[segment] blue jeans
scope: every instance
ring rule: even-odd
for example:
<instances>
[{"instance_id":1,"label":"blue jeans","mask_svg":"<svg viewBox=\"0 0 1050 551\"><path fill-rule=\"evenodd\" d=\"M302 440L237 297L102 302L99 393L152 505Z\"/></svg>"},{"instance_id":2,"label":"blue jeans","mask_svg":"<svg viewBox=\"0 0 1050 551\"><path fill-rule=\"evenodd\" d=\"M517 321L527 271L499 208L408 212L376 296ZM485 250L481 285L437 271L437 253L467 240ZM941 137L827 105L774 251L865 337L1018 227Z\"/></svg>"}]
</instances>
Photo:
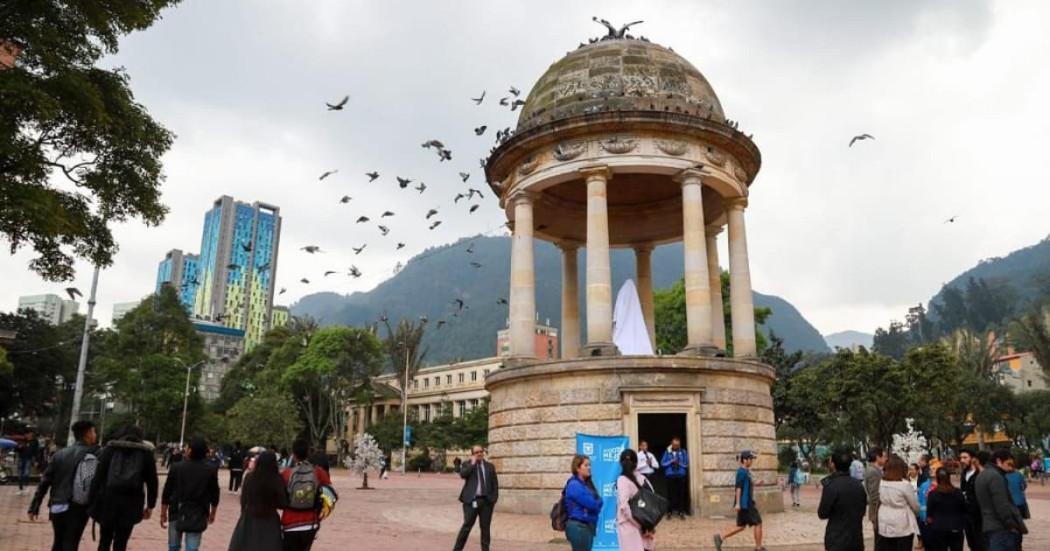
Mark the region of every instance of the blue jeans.
<instances>
[{"instance_id":1,"label":"blue jeans","mask_svg":"<svg viewBox=\"0 0 1050 551\"><path fill-rule=\"evenodd\" d=\"M193 533L189 532L182 532L175 529L175 521L171 520L168 524L168 547L169 551L179 551L184 536L185 541L186 551L199 551L202 537L202 532Z\"/></svg>"},{"instance_id":2,"label":"blue jeans","mask_svg":"<svg viewBox=\"0 0 1050 551\"><path fill-rule=\"evenodd\" d=\"M18 463L19 486L19 490L23 490L26 484L28 483L30 475L32 463L32 459L28 456L23 458L19 458Z\"/></svg>"},{"instance_id":3,"label":"blue jeans","mask_svg":"<svg viewBox=\"0 0 1050 551\"><path fill-rule=\"evenodd\" d=\"M566 537L571 545L571 551L591 551L596 531L595 525L586 524L575 520L569 520L566 525Z\"/></svg>"},{"instance_id":4,"label":"blue jeans","mask_svg":"<svg viewBox=\"0 0 1050 551\"><path fill-rule=\"evenodd\" d=\"M996 530L998 531L987 532L985 536L987 544L986 551L1015 551L1019 548L1020 540L1020 534L1005 530Z\"/></svg>"}]
</instances>

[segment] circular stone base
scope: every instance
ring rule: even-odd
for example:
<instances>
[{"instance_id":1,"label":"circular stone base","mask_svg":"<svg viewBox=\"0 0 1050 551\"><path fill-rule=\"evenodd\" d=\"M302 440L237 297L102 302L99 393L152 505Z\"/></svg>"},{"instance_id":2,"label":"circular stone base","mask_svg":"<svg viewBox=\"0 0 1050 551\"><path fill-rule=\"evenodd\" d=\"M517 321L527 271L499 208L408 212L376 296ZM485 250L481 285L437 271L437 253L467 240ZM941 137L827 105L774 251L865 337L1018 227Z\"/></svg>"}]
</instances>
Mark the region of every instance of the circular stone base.
<instances>
[{"instance_id":1,"label":"circular stone base","mask_svg":"<svg viewBox=\"0 0 1050 551\"><path fill-rule=\"evenodd\" d=\"M690 493L693 512L706 517L733 516L734 482L739 450L750 449L758 456L752 467L756 500L762 512L783 511L782 497L777 481L777 456L770 389L775 377L772 368L757 361L728 358L674 356L623 356L549 361L509 359L505 367L489 375L485 385L490 394L489 441L490 454L500 476L500 510L531 514L546 514L557 499L569 473L577 433L597 435L628 435L632 449L637 449L639 414L685 414L685 436L690 456ZM659 459L663 450L651 450Z\"/></svg>"}]
</instances>

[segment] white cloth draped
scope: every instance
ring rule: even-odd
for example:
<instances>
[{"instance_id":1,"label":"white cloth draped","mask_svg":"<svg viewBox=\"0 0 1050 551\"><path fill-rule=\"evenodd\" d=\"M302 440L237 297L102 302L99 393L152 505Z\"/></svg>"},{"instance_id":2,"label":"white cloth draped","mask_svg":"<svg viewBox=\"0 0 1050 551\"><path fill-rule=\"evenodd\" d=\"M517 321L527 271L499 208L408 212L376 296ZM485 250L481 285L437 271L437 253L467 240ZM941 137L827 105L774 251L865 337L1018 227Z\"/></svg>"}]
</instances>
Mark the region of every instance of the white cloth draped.
<instances>
[{"instance_id":1,"label":"white cloth draped","mask_svg":"<svg viewBox=\"0 0 1050 551\"><path fill-rule=\"evenodd\" d=\"M627 279L619 291L613 313L613 341L622 355L655 355L650 340L636 287L632 279Z\"/></svg>"}]
</instances>

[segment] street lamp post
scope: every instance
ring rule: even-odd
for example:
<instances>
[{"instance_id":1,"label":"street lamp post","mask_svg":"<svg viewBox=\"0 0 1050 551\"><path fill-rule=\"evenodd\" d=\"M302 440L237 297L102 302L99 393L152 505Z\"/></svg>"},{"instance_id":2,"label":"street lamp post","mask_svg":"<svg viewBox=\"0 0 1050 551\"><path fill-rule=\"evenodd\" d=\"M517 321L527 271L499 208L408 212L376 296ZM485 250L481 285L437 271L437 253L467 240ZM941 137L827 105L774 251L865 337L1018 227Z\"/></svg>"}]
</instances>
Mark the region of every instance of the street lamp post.
<instances>
[{"instance_id":1,"label":"street lamp post","mask_svg":"<svg viewBox=\"0 0 1050 551\"><path fill-rule=\"evenodd\" d=\"M407 405L407 397L409 381L409 349L406 342L405 351L405 374L402 392L403 429L402 434L402 473L407 473L407 418L408 414Z\"/></svg>"},{"instance_id":2,"label":"street lamp post","mask_svg":"<svg viewBox=\"0 0 1050 551\"><path fill-rule=\"evenodd\" d=\"M72 445L74 440L72 426L78 420L83 392L84 380L88 355L93 312L96 301L96 294L100 269L96 264L93 274L88 304L76 377L75 381L74 394L69 427L67 437L67 445Z\"/></svg>"},{"instance_id":3,"label":"street lamp post","mask_svg":"<svg viewBox=\"0 0 1050 551\"><path fill-rule=\"evenodd\" d=\"M179 450L184 449L184 440L187 414L191 372L195 368L205 364L208 360L204 360L190 366L186 367L186 380L184 394L184 400L182 412L181 427L180 433ZM176 361L185 366L184 362L177 358L172 358Z\"/></svg>"}]
</instances>

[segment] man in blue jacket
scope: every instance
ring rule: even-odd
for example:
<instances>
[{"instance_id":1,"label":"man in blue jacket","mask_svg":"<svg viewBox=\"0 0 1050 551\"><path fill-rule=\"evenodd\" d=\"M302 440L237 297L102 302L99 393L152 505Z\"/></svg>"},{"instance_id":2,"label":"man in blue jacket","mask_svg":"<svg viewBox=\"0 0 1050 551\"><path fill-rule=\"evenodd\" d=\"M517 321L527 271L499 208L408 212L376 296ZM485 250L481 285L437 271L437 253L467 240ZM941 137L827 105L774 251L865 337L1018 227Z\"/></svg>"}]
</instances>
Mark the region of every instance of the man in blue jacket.
<instances>
[{"instance_id":1,"label":"man in blue jacket","mask_svg":"<svg viewBox=\"0 0 1050 551\"><path fill-rule=\"evenodd\" d=\"M667 482L669 505L668 518L672 518L676 514L683 520L689 512L686 506L687 501L688 475L689 459L687 450L681 447L681 441L679 437L674 437L669 448L664 452L661 462Z\"/></svg>"}]
</instances>

